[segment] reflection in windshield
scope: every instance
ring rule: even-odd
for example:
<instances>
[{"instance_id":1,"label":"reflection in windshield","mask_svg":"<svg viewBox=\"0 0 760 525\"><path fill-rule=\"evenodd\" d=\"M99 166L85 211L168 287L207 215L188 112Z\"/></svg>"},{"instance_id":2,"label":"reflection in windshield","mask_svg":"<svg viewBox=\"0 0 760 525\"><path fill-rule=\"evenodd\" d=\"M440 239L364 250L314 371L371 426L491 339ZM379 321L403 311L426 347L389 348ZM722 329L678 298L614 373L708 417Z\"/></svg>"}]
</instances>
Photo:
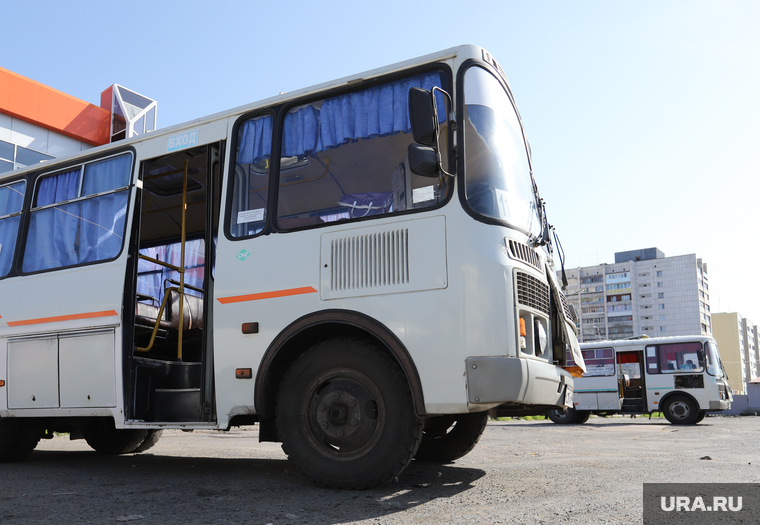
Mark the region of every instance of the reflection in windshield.
<instances>
[{"instance_id":1,"label":"reflection in windshield","mask_svg":"<svg viewBox=\"0 0 760 525\"><path fill-rule=\"evenodd\" d=\"M718 377L718 378L723 377L723 372L717 345L709 341L706 345L707 370L710 375Z\"/></svg>"},{"instance_id":2,"label":"reflection in windshield","mask_svg":"<svg viewBox=\"0 0 760 525\"><path fill-rule=\"evenodd\" d=\"M497 79L481 68L473 67L467 71L465 79L465 105L466 193L468 202L473 210L487 217L503 220L513 226L536 236L541 233L541 229L525 143L518 117L506 92Z\"/></svg>"}]
</instances>

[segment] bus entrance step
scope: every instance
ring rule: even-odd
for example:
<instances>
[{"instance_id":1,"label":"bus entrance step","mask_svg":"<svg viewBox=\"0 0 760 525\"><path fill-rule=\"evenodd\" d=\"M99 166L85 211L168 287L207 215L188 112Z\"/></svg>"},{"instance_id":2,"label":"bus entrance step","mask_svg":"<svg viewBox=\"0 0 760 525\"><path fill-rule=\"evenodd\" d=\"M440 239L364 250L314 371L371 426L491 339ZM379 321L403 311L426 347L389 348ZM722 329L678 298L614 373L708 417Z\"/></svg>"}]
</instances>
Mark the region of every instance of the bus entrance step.
<instances>
[{"instance_id":1,"label":"bus entrance step","mask_svg":"<svg viewBox=\"0 0 760 525\"><path fill-rule=\"evenodd\" d=\"M641 413L643 410L643 402L640 398L635 400L624 400L623 404L621 408L621 412L628 413Z\"/></svg>"},{"instance_id":2,"label":"bus entrance step","mask_svg":"<svg viewBox=\"0 0 760 525\"><path fill-rule=\"evenodd\" d=\"M172 389L163 389L157 388L155 391L155 421L160 422L195 422L201 420L201 388Z\"/></svg>"}]
</instances>

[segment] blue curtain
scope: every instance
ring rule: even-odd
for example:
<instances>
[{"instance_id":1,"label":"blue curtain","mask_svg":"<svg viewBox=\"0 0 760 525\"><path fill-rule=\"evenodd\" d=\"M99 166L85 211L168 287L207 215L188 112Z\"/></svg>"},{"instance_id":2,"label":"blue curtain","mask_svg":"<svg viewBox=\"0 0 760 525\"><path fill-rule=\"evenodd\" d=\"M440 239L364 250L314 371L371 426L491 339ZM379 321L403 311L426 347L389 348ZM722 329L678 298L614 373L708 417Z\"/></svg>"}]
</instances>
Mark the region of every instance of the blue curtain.
<instances>
[{"instance_id":1,"label":"blue curtain","mask_svg":"<svg viewBox=\"0 0 760 525\"><path fill-rule=\"evenodd\" d=\"M20 216L17 216L0 219L0 277L7 275L11 268L20 220ZM0 217L16 213L21 212L26 182L20 181L0 188Z\"/></svg>"},{"instance_id":2,"label":"blue curtain","mask_svg":"<svg viewBox=\"0 0 760 525\"><path fill-rule=\"evenodd\" d=\"M122 191L87 200L82 202L82 219L80 227L80 244L78 256L78 262L88 262L109 259L117 256L122 246L127 208L128 192Z\"/></svg>"},{"instance_id":3,"label":"blue curtain","mask_svg":"<svg viewBox=\"0 0 760 525\"><path fill-rule=\"evenodd\" d=\"M320 119L320 112L314 106L306 106L287 114L284 120L283 147L282 156L287 157L309 154L323 149L321 144L319 123Z\"/></svg>"},{"instance_id":4,"label":"blue curtain","mask_svg":"<svg viewBox=\"0 0 760 525\"><path fill-rule=\"evenodd\" d=\"M287 114L284 120L282 156L286 157L310 154L363 138L388 135L411 130L408 112L409 88L416 87L430 90L434 86L441 86L440 72L431 72L324 100L320 109L312 105L302 107ZM271 150L272 118L265 115L248 121L241 128L238 147L237 163L251 163L270 156ZM441 93L436 93L440 121L446 118L445 104Z\"/></svg>"},{"instance_id":5,"label":"blue curtain","mask_svg":"<svg viewBox=\"0 0 760 525\"><path fill-rule=\"evenodd\" d=\"M25 273L113 258L117 256L122 246L126 219L128 191L114 193L48 208L32 212L22 268ZM127 186L131 177L132 159L130 153L113 158L86 165L82 191L83 196L89 195ZM43 206L79 198L79 182L81 169L77 169L41 179L37 192L35 207Z\"/></svg>"},{"instance_id":6,"label":"blue curtain","mask_svg":"<svg viewBox=\"0 0 760 525\"><path fill-rule=\"evenodd\" d=\"M125 187L129 184L131 173L131 156L129 154L93 163L86 165L82 191L82 196L90 195L118 188Z\"/></svg>"},{"instance_id":7,"label":"blue curtain","mask_svg":"<svg viewBox=\"0 0 760 525\"><path fill-rule=\"evenodd\" d=\"M237 162L242 163L251 164L262 159L269 158L271 153L272 133L272 118L269 116L265 116L246 121L241 130L238 143Z\"/></svg>"},{"instance_id":8,"label":"blue curtain","mask_svg":"<svg viewBox=\"0 0 760 525\"><path fill-rule=\"evenodd\" d=\"M13 256L15 250L17 234L20 221L20 216L16 216L0 220L0 277L7 275L11 268Z\"/></svg>"},{"instance_id":9,"label":"blue curtain","mask_svg":"<svg viewBox=\"0 0 760 525\"><path fill-rule=\"evenodd\" d=\"M173 279L179 282L179 273L172 270L141 259L138 264L138 274L137 289L138 293L149 295L156 298L160 302L163 297L165 279ZM203 287L203 269L205 261L205 243L203 239L199 239L186 242L185 264L186 268L185 277L185 284L201 288ZM181 256L181 247L179 243L160 246L139 250L142 254L179 267ZM194 290L186 290L189 295L199 295Z\"/></svg>"},{"instance_id":10,"label":"blue curtain","mask_svg":"<svg viewBox=\"0 0 760 525\"><path fill-rule=\"evenodd\" d=\"M78 197L79 185L80 167L74 170L49 177L41 179L37 193L35 207L44 206L58 202L70 200Z\"/></svg>"}]
</instances>

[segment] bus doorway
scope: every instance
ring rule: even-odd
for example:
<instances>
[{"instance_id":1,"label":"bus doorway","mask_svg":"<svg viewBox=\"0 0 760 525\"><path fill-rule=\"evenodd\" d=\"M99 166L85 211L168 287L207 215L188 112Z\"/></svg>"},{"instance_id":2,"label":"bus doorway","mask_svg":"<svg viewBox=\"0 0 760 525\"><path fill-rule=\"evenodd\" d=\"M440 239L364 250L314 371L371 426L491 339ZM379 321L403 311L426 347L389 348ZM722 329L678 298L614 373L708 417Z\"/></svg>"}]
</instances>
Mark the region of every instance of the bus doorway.
<instances>
[{"instance_id":1,"label":"bus doorway","mask_svg":"<svg viewBox=\"0 0 760 525\"><path fill-rule=\"evenodd\" d=\"M132 298L134 314L130 345L124 345L129 354L126 358L127 412L129 420L160 423L214 421L213 366L210 329L213 253L215 234L218 224L221 143L192 148L141 163L140 172L142 188L138 193L139 217L135 218L131 245L133 266L125 302Z\"/></svg>"},{"instance_id":2,"label":"bus doorway","mask_svg":"<svg viewBox=\"0 0 760 525\"><path fill-rule=\"evenodd\" d=\"M622 400L621 413L631 413L636 414L645 412L646 402L644 394L645 390L643 368L643 353L639 351L616 352L616 364L620 396Z\"/></svg>"}]
</instances>

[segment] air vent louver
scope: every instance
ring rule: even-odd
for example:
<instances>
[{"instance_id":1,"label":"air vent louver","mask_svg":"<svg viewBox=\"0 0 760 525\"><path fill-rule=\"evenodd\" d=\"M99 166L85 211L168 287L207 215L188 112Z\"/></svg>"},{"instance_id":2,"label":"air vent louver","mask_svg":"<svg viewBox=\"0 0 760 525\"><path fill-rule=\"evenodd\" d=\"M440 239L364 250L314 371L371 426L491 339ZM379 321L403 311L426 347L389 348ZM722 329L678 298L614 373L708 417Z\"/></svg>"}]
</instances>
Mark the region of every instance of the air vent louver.
<instances>
[{"instance_id":1,"label":"air vent louver","mask_svg":"<svg viewBox=\"0 0 760 525\"><path fill-rule=\"evenodd\" d=\"M512 258L522 261L530 265L539 270L542 270L540 258L535 250L524 244L512 240L508 240L509 251Z\"/></svg>"},{"instance_id":2,"label":"air vent louver","mask_svg":"<svg viewBox=\"0 0 760 525\"><path fill-rule=\"evenodd\" d=\"M354 290L406 284L410 281L409 268L408 229L396 230L336 239L331 242L331 269L330 282L332 291Z\"/></svg>"},{"instance_id":3,"label":"air vent louver","mask_svg":"<svg viewBox=\"0 0 760 525\"><path fill-rule=\"evenodd\" d=\"M517 303L530 307L549 315L550 311L549 286L532 276L519 271L516 272L517 282Z\"/></svg>"}]
</instances>

